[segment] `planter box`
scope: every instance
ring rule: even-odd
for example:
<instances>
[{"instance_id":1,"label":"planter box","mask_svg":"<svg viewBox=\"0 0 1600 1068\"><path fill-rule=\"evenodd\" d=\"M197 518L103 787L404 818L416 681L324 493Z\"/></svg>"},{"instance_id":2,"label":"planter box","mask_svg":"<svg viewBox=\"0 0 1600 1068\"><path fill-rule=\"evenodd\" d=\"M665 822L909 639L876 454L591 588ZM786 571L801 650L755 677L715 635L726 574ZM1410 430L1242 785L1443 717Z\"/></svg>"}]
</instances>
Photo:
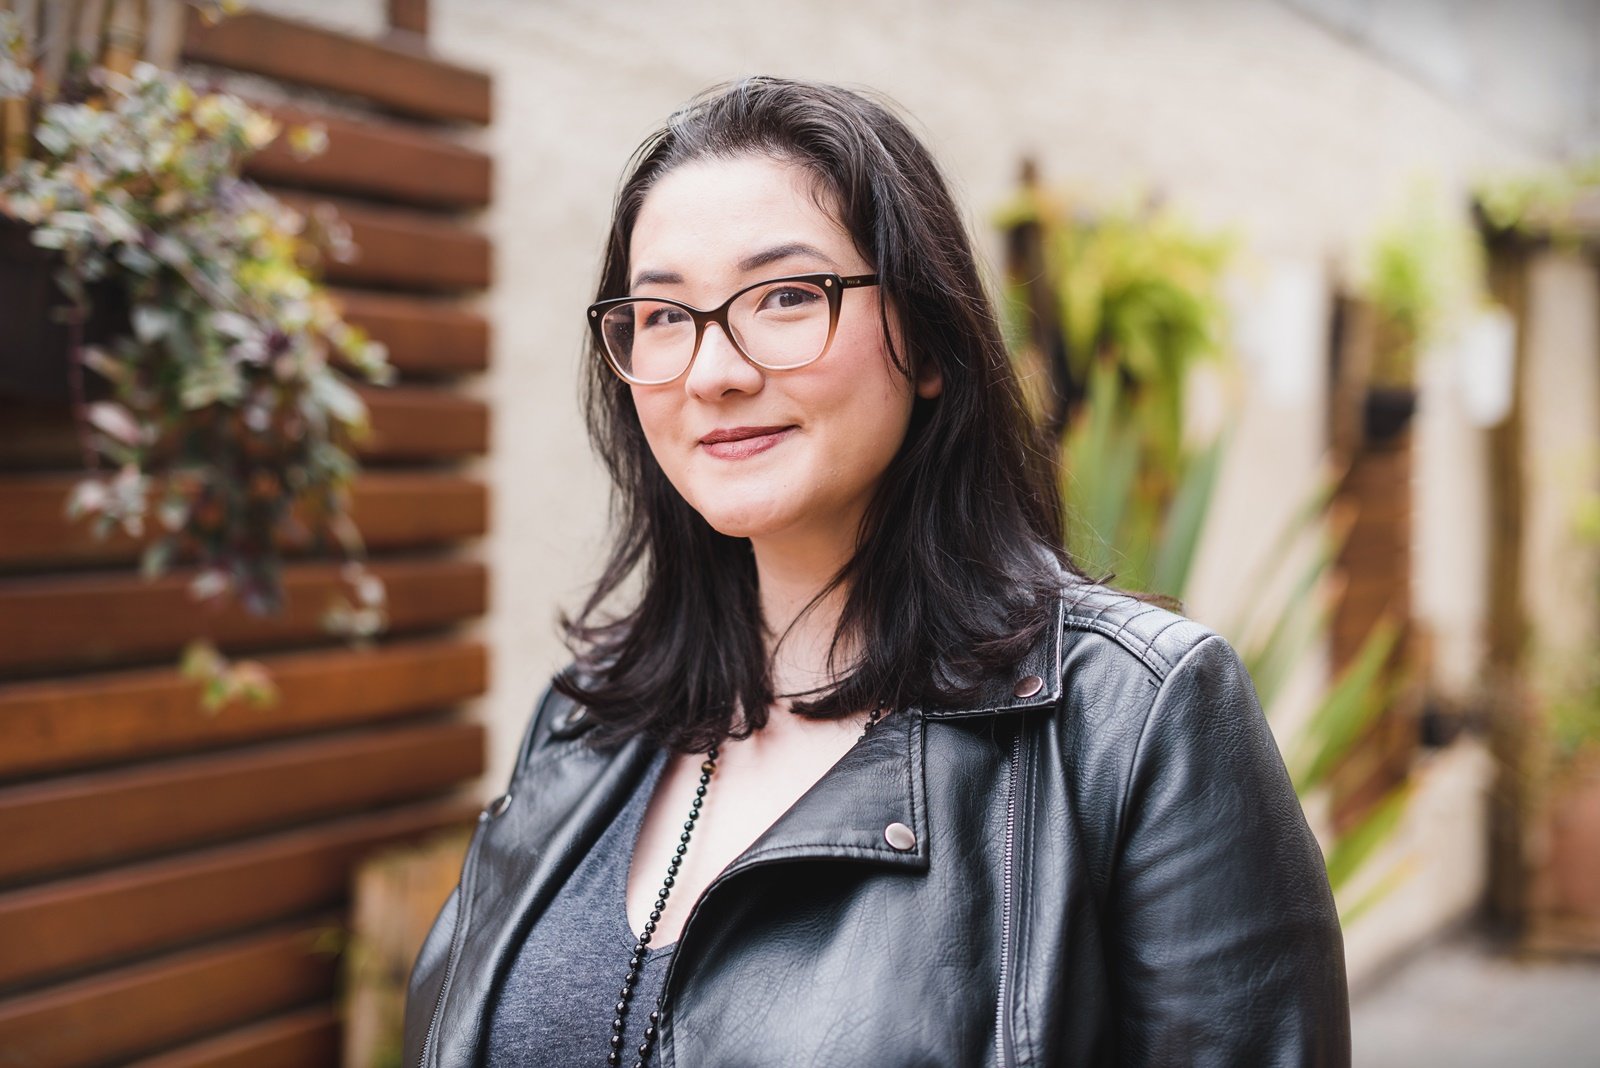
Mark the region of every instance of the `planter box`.
<instances>
[{"instance_id":1,"label":"planter box","mask_svg":"<svg viewBox=\"0 0 1600 1068\"><path fill-rule=\"evenodd\" d=\"M52 277L60 262L59 257L30 243L30 228L0 215L0 395L33 402L64 403L70 399L70 331L60 316L71 305ZM84 331L85 342L99 342L115 335L128 316L119 287L101 285L89 287L94 308ZM92 392L98 376L88 375L85 384Z\"/></svg>"},{"instance_id":2,"label":"planter box","mask_svg":"<svg viewBox=\"0 0 1600 1068\"><path fill-rule=\"evenodd\" d=\"M1531 878L1529 940L1533 948L1552 951L1600 953L1600 760L1589 760L1586 765L1558 777L1542 809L1539 826L1530 844Z\"/></svg>"}]
</instances>

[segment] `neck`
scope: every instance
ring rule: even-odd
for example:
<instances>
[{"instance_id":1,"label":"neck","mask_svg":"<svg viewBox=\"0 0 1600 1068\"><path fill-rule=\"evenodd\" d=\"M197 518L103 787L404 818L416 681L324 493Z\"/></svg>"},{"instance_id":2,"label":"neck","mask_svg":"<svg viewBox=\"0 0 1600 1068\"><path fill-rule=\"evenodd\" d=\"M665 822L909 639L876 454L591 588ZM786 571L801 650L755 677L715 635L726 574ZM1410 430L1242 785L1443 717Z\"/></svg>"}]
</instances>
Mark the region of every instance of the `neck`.
<instances>
[{"instance_id":1,"label":"neck","mask_svg":"<svg viewBox=\"0 0 1600 1068\"><path fill-rule=\"evenodd\" d=\"M777 543L759 540L752 542L757 571L762 612L768 632L767 649L772 665L772 679L777 697L776 710L786 709L790 702L784 695L801 693L832 682L828 661L830 648L848 591L841 586L812 605L812 600L848 561L854 546L835 540L830 543ZM847 665L853 648L841 643L839 668Z\"/></svg>"}]
</instances>

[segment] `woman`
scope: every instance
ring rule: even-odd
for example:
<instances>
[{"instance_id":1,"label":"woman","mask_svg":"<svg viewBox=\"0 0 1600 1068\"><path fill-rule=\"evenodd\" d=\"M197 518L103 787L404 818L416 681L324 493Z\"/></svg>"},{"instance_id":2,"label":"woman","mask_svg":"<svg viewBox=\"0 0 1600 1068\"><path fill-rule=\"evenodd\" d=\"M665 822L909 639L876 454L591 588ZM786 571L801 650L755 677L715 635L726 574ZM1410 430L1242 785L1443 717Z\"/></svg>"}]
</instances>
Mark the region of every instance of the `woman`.
<instances>
[{"instance_id":1,"label":"woman","mask_svg":"<svg viewBox=\"0 0 1600 1068\"><path fill-rule=\"evenodd\" d=\"M1090 582L1064 556L1059 503L1046 459L1032 447L1016 382L958 213L925 146L881 103L835 87L756 77L702 94L641 147L620 190L591 326L589 428L615 482L621 522L596 592L567 628L577 657L538 703L507 793L486 807L460 877L413 970L406 1029L407 1065L740 1065L1347 1064L1350 1050L1341 938L1323 866L1243 667L1226 641L1180 616Z\"/></svg>"}]
</instances>

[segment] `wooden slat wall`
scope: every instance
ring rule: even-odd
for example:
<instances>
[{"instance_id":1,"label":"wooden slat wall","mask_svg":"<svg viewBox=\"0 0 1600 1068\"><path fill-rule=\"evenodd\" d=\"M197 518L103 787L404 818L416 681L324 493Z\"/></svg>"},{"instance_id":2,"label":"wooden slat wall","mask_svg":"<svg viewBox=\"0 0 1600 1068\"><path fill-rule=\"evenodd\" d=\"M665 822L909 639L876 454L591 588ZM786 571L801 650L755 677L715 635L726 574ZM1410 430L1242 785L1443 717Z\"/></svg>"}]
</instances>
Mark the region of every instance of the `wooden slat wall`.
<instances>
[{"instance_id":1,"label":"wooden slat wall","mask_svg":"<svg viewBox=\"0 0 1600 1068\"><path fill-rule=\"evenodd\" d=\"M247 173L303 212L331 203L350 227L360 255L324 270L347 318L387 344L401 381L393 387L360 387L372 413L372 434L357 448L366 468L352 489L352 511L388 594L389 631L363 648L330 639L319 622L331 595L342 591L337 560L288 546L285 612L259 619L234 606L200 609L187 596L192 558L154 582L136 575L142 541L120 533L101 541L64 515L64 502L81 473L81 453L68 410L36 399L0 396L0 933L0 1062L63 1067L135 1063L148 1068L331 1065L338 1061L337 947L352 867L371 850L468 825L478 806L462 789L483 770L485 732L460 707L487 687L487 649L463 629L485 611L489 575L470 548L489 528L487 488L461 466L488 451L488 408L461 391L461 376L486 370L491 332L469 298L491 285L491 244L472 219L491 202L492 161L458 134L491 118L488 76L428 54L426 0L395 0L389 37L370 41L253 12L208 27L191 17L183 60L278 80L294 99L261 105L285 124L321 122L330 151L306 162L277 146L252 159ZM276 707L203 710L198 686L175 667L183 642L200 635L265 665L281 695ZM366 102L368 114L324 113L296 87L341 94L341 103Z\"/></svg>"},{"instance_id":2,"label":"wooden slat wall","mask_svg":"<svg viewBox=\"0 0 1600 1068\"><path fill-rule=\"evenodd\" d=\"M1346 464L1334 502L1350 516L1349 532L1334 564L1343 585L1334 606L1329 635L1331 667L1338 672L1354 661L1378 623L1388 617L1400 628L1397 644L1385 668L1385 681L1393 681L1408 667L1416 669L1414 679L1426 678L1425 641L1413 618L1410 596L1413 491L1412 430L1408 424L1390 437L1374 437L1365 426L1366 397L1376 352L1376 318L1369 303L1342 294L1334 301L1330 429L1333 448ZM1423 689L1415 680L1392 696L1356 745L1360 760L1347 763L1333 774L1331 819L1338 830L1350 828L1407 777L1421 734L1417 721Z\"/></svg>"}]
</instances>

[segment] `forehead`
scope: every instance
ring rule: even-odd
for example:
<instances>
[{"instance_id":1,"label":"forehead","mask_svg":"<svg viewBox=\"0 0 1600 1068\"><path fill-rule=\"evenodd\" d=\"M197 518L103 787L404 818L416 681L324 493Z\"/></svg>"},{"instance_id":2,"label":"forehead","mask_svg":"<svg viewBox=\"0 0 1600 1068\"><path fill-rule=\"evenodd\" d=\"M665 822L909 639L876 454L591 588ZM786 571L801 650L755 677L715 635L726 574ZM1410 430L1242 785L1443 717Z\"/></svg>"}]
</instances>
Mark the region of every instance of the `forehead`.
<instances>
[{"instance_id":1,"label":"forehead","mask_svg":"<svg viewBox=\"0 0 1600 1068\"><path fill-rule=\"evenodd\" d=\"M646 195L632 231L629 256L632 277L644 271L673 272L691 280L696 275L724 276L742 259L765 248L794 243L811 245L826 254L842 270L860 265L853 240L829 206L830 198L820 192L815 176L797 164L756 156L742 156L729 159L704 159L680 165L662 176Z\"/></svg>"}]
</instances>

